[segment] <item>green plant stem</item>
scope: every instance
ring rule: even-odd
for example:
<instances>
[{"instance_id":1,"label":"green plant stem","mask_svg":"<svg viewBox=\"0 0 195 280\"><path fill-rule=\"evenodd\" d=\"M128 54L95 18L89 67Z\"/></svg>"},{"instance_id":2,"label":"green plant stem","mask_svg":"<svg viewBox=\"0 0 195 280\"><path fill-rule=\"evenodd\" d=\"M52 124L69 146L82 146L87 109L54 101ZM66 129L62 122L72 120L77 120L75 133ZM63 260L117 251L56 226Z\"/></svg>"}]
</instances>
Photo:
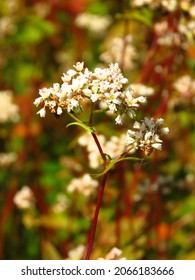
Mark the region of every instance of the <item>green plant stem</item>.
<instances>
[{"instance_id":1,"label":"green plant stem","mask_svg":"<svg viewBox=\"0 0 195 280\"><path fill-rule=\"evenodd\" d=\"M95 132L92 132L91 134L95 142L101 156L104 162L104 163L106 167L107 161L107 159L102 149L101 144L100 144L97 136ZM89 120L89 126L93 126L93 115L94 109L94 105L91 101L91 108Z\"/></svg>"},{"instance_id":2,"label":"green plant stem","mask_svg":"<svg viewBox=\"0 0 195 280\"><path fill-rule=\"evenodd\" d=\"M86 257L85 255L85 260L89 260L91 255L92 250L94 242L95 235L97 224L99 213L103 196L104 192L104 190L106 182L108 176L108 172L106 173L105 173L102 179L102 181L98 191L98 195L97 199L95 212L94 215L90 232L89 236L89 240L87 248Z\"/></svg>"},{"instance_id":3,"label":"green plant stem","mask_svg":"<svg viewBox=\"0 0 195 280\"><path fill-rule=\"evenodd\" d=\"M83 122L79 119L73 114L69 112L67 112L69 116L75 120L80 123L81 123Z\"/></svg>"}]
</instances>

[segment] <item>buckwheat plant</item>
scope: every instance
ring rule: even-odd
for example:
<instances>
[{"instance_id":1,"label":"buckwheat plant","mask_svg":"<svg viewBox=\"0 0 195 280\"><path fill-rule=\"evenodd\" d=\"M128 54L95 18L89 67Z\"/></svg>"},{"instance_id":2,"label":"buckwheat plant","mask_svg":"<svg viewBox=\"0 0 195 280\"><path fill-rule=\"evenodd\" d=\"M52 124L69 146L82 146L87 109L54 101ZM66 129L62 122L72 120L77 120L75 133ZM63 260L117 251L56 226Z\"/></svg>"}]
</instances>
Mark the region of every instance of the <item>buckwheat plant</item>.
<instances>
[{"instance_id":1,"label":"buckwheat plant","mask_svg":"<svg viewBox=\"0 0 195 280\"><path fill-rule=\"evenodd\" d=\"M100 208L109 171L117 162L124 160L140 160L137 158L127 156L137 150L143 151L145 155L149 156L156 149L161 151L162 145L161 135L168 133L168 128L162 128L164 121L162 118L156 120L145 117L141 122L136 121L133 126L134 130L128 129L125 137L125 141L120 141L125 146L119 151L124 151L117 155L104 150L105 145L101 145L94 124L93 118L94 114L100 111L113 114L117 125L121 125L124 121L125 116L129 116L132 119L136 117L136 111L142 104L146 102L146 97L139 94L136 95L132 87L127 86L129 80L124 77L118 64L110 64L108 68L95 68L93 72L90 71L85 67L83 62L77 62L73 69L68 70L62 77L62 84L54 83L53 87L40 89L38 98L34 102L35 106L41 107L37 114L41 117L45 117L48 110L57 117L65 113L72 117L75 121L67 125L79 125L90 133L99 152L100 157L103 163L102 172L96 175L102 177L98 190L96 206L86 251L85 259L89 260L91 255ZM86 173L82 178L84 186L85 195L89 195L92 190L97 187L97 182L89 177ZM87 101L90 107L90 113L88 123L84 122L78 117ZM68 187L69 192L75 189L81 190L82 186L81 182L74 179Z\"/></svg>"}]
</instances>

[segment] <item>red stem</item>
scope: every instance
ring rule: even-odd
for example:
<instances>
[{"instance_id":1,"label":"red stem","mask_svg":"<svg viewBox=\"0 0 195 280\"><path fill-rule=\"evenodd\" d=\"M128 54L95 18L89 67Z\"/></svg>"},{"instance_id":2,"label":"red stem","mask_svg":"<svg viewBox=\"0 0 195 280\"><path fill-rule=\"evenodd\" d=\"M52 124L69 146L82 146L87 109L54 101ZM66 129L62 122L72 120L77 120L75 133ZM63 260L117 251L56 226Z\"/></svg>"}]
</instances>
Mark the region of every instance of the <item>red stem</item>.
<instances>
[{"instance_id":1,"label":"red stem","mask_svg":"<svg viewBox=\"0 0 195 280\"><path fill-rule=\"evenodd\" d=\"M106 164L107 160L107 159L103 151L98 139L95 133L91 133L92 136L95 142L101 156L105 164Z\"/></svg>"},{"instance_id":2,"label":"red stem","mask_svg":"<svg viewBox=\"0 0 195 280\"><path fill-rule=\"evenodd\" d=\"M96 208L95 211L91 228L89 236L89 240L85 260L89 260L90 258L91 253L94 241L95 235L97 224L99 213L103 196L105 186L108 175L108 171L107 173L105 173L102 179L102 181L98 191L98 195L96 204Z\"/></svg>"},{"instance_id":3,"label":"red stem","mask_svg":"<svg viewBox=\"0 0 195 280\"><path fill-rule=\"evenodd\" d=\"M101 205L105 187L106 181L108 176L108 172L106 172L103 177L102 180L101 185L99 186L97 199L96 203L96 207L92 223L89 235L88 243L87 248L86 257L85 255L85 260L89 260L90 258L94 242L96 229L97 227L97 223ZM91 134L95 142L101 156L104 162L104 166L106 166L108 161L107 160L106 156L103 151L100 143L96 134L92 132ZM89 121L89 125L92 125L93 121L93 103L91 106L91 109Z\"/></svg>"}]
</instances>

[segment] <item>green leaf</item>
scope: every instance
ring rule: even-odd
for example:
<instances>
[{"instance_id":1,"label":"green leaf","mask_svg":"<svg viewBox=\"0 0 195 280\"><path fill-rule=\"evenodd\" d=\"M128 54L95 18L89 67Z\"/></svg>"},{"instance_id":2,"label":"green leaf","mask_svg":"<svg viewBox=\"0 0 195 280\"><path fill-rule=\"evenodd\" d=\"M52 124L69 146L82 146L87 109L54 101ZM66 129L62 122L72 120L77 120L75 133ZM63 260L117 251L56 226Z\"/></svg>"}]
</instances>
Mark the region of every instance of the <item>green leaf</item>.
<instances>
[{"instance_id":1,"label":"green leaf","mask_svg":"<svg viewBox=\"0 0 195 280\"><path fill-rule=\"evenodd\" d=\"M90 133L95 133L95 129L92 127L84 123L80 122L73 122L69 124L65 127L68 127L74 125L80 126L87 131L92 132Z\"/></svg>"},{"instance_id":2,"label":"green leaf","mask_svg":"<svg viewBox=\"0 0 195 280\"><path fill-rule=\"evenodd\" d=\"M138 11L133 11L130 15L131 18L136 20L150 27L152 26L152 15L151 11L145 8L146 9L142 9Z\"/></svg>"},{"instance_id":3,"label":"green leaf","mask_svg":"<svg viewBox=\"0 0 195 280\"><path fill-rule=\"evenodd\" d=\"M103 172L96 174L91 174L91 176L94 176L92 177L97 178L105 174L106 173L117 163L124 160L129 160L136 161L134 160L140 161L143 159L132 157L124 157L126 158L121 158L115 159L110 161L109 163L103 171Z\"/></svg>"}]
</instances>

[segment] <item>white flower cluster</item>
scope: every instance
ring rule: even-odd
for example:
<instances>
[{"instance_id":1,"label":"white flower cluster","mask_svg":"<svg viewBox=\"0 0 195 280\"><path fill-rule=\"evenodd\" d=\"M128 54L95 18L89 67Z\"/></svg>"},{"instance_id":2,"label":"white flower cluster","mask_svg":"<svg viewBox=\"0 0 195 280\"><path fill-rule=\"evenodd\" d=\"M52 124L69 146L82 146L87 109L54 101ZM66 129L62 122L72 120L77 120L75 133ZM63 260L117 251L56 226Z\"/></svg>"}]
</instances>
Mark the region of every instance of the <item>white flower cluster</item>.
<instances>
[{"instance_id":1,"label":"white flower cluster","mask_svg":"<svg viewBox=\"0 0 195 280\"><path fill-rule=\"evenodd\" d=\"M10 153L0 153L0 167L7 167L11 165L12 163L16 162L17 158L17 157L16 153L12 152L8 152Z\"/></svg>"},{"instance_id":2,"label":"white flower cluster","mask_svg":"<svg viewBox=\"0 0 195 280\"><path fill-rule=\"evenodd\" d=\"M169 130L168 128L162 128L160 127L164 124L164 120L161 118L156 120L156 124L153 118L149 119L146 116L143 121L141 123L136 121L133 127L136 130L128 130L127 133L127 142L126 140L127 150L128 150L132 152L136 150L140 150L144 151L145 154L149 156L153 151L154 149L161 150L162 144L162 140L158 137L160 137L160 135L166 134L170 131Z\"/></svg>"},{"instance_id":3,"label":"white flower cluster","mask_svg":"<svg viewBox=\"0 0 195 280\"><path fill-rule=\"evenodd\" d=\"M44 106L38 113L41 117L45 117L46 113L46 106L53 113L60 115L65 111L79 113L82 109L82 101L85 99L91 100L92 103L97 101L104 105L104 108L117 115L115 120L117 124L121 124L123 114L127 113L132 119L135 115L134 110L142 103L146 103L146 98L142 96L136 97L131 89L124 91L123 86L128 83L128 79L124 78L117 63L115 64L110 64L109 68L101 69L103 68L95 68L94 72L90 72L88 68L84 68L84 63L78 63L74 67L75 69L68 70L62 77L63 84L61 86L57 83L52 86L54 87L40 89L39 94L41 95L34 102L35 106L42 105Z\"/></svg>"},{"instance_id":4,"label":"white flower cluster","mask_svg":"<svg viewBox=\"0 0 195 280\"><path fill-rule=\"evenodd\" d=\"M180 46L182 42L181 41L181 36L179 32L175 31L169 30L169 27L167 21L163 21L155 23L154 28L155 31L158 36L157 42L159 45L168 46Z\"/></svg>"},{"instance_id":5,"label":"white flower cluster","mask_svg":"<svg viewBox=\"0 0 195 280\"><path fill-rule=\"evenodd\" d=\"M72 179L67 188L68 191L71 192L77 191L81 193L85 196L88 196L92 194L94 190L98 187L98 181L91 178L92 177L88 174L85 174L81 177L76 179Z\"/></svg>"},{"instance_id":6,"label":"white flower cluster","mask_svg":"<svg viewBox=\"0 0 195 280\"><path fill-rule=\"evenodd\" d=\"M33 207L34 205L35 200L34 195L30 188L27 186L23 186L21 190L16 193L13 200L16 205L19 209L28 209Z\"/></svg>"},{"instance_id":7,"label":"white flower cluster","mask_svg":"<svg viewBox=\"0 0 195 280\"><path fill-rule=\"evenodd\" d=\"M146 5L150 6L153 10L154 9L161 7L170 12L174 12L177 9L178 5L178 1L176 0L133 0L131 5L134 7L140 7Z\"/></svg>"},{"instance_id":8,"label":"white flower cluster","mask_svg":"<svg viewBox=\"0 0 195 280\"><path fill-rule=\"evenodd\" d=\"M10 121L14 122L18 121L19 117L19 110L18 106L14 104L12 99L13 99L11 91L0 91L0 123L4 123Z\"/></svg>"},{"instance_id":9,"label":"white flower cluster","mask_svg":"<svg viewBox=\"0 0 195 280\"><path fill-rule=\"evenodd\" d=\"M108 154L112 158L114 158L118 156L124 152L126 143L126 135L121 133L120 137L114 136L112 136L107 142L105 136L101 135L98 135L98 139L104 152ZM91 168L98 168L100 165L100 155L96 145L93 139L89 133L84 133L78 140L79 145L80 145L87 148L86 149L88 153L89 164Z\"/></svg>"},{"instance_id":10,"label":"white flower cluster","mask_svg":"<svg viewBox=\"0 0 195 280\"><path fill-rule=\"evenodd\" d=\"M113 248L112 248L110 252L104 257L106 258L97 258L100 260L124 260L127 258L121 258L122 252L121 250L115 247Z\"/></svg>"},{"instance_id":11,"label":"white flower cluster","mask_svg":"<svg viewBox=\"0 0 195 280\"><path fill-rule=\"evenodd\" d=\"M174 12L177 10L181 12L181 16L177 25L177 30L172 30L174 29L168 27L168 23L164 21L155 24L154 28L156 33L159 37L157 41L159 45L171 46L175 45L176 46L181 46L186 49L186 43L188 42L183 42L183 37L186 37L190 41L194 40L195 32L195 5L194 1L188 0L179 0L181 1L173 0L133 0L132 5L134 7L141 7L147 5L153 9L160 8L160 7L170 12Z\"/></svg>"},{"instance_id":12,"label":"white flower cluster","mask_svg":"<svg viewBox=\"0 0 195 280\"><path fill-rule=\"evenodd\" d=\"M85 28L89 30L92 34L99 35L103 35L112 22L112 18L111 17L107 15L103 16L104 15L98 15L86 13L81 13L76 17L75 24L79 27Z\"/></svg>"},{"instance_id":13,"label":"white flower cluster","mask_svg":"<svg viewBox=\"0 0 195 280\"><path fill-rule=\"evenodd\" d=\"M177 32L168 31L168 32L164 34L159 38L158 38L157 42L159 45L166 46L179 46L181 45L181 41L180 34Z\"/></svg>"},{"instance_id":14,"label":"white flower cluster","mask_svg":"<svg viewBox=\"0 0 195 280\"><path fill-rule=\"evenodd\" d=\"M108 41L107 46L107 50L103 53L100 56L100 58L103 62L108 63L118 63L120 67L123 63L123 65L124 70L131 70L133 67L134 63L134 59L138 58L137 57L137 53L136 50L132 44L132 35L128 35L124 38L116 37Z\"/></svg>"},{"instance_id":15,"label":"white flower cluster","mask_svg":"<svg viewBox=\"0 0 195 280\"><path fill-rule=\"evenodd\" d=\"M182 18L178 26L178 29L181 34L186 37L187 37L188 40L191 41L194 39L195 35L195 20L187 20L183 18Z\"/></svg>"}]
</instances>

